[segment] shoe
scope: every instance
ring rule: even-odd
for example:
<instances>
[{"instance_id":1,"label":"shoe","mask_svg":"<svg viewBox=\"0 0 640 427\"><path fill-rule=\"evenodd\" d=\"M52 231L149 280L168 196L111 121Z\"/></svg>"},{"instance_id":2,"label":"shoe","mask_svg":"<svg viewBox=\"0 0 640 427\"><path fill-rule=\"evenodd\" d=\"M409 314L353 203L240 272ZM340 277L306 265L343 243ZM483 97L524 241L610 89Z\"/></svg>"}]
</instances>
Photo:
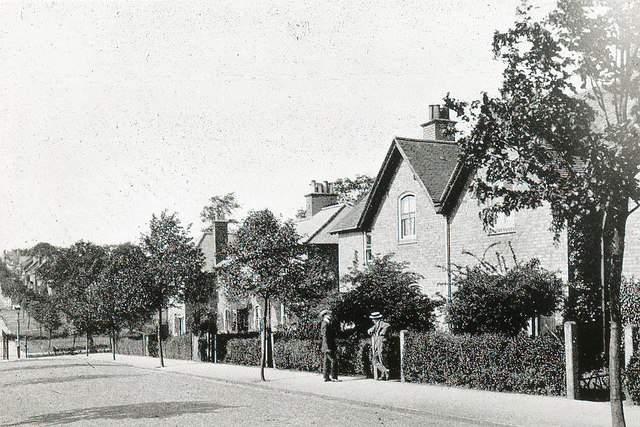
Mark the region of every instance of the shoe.
<instances>
[{"instance_id":1,"label":"shoe","mask_svg":"<svg viewBox=\"0 0 640 427\"><path fill-rule=\"evenodd\" d=\"M330 378L326 378L325 377L324 382L329 382L332 380Z\"/></svg>"},{"instance_id":2,"label":"shoe","mask_svg":"<svg viewBox=\"0 0 640 427\"><path fill-rule=\"evenodd\" d=\"M335 382L342 382L342 380L335 378L337 379L333 379L330 381Z\"/></svg>"}]
</instances>

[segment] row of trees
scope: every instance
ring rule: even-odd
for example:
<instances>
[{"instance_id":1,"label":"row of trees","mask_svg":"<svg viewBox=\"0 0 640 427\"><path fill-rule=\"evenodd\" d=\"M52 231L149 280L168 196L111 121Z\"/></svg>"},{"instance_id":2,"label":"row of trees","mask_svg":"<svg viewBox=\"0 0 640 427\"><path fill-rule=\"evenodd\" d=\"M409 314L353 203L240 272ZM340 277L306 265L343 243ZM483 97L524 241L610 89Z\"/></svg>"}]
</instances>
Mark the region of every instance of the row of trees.
<instances>
[{"instance_id":1,"label":"row of trees","mask_svg":"<svg viewBox=\"0 0 640 427\"><path fill-rule=\"evenodd\" d=\"M101 246L88 242L80 241L67 248L57 248L47 244L38 244L27 252L48 260L38 270L38 276L52 292L35 292L18 281L3 264L2 271L3 294L10 296L15 301L20 301L32 317L47 328L50 336L61 324L61 312L77 333L86 334L88 351L93 334L106 333L111 336L114 359L116 338L123 328L141 330L155 312L158 316L158 340L161 365L164 366L161 335L162 312L174 303L187 301L198 302L206 299L214 291L215 283L212 273L203 272L204 256L188 234L188 228L183 227L175 214L169 214L165 211L158 216L153 215L148 232L141 235L141 245L127 243L115 246Z\"/></svg>"}]
</instances>

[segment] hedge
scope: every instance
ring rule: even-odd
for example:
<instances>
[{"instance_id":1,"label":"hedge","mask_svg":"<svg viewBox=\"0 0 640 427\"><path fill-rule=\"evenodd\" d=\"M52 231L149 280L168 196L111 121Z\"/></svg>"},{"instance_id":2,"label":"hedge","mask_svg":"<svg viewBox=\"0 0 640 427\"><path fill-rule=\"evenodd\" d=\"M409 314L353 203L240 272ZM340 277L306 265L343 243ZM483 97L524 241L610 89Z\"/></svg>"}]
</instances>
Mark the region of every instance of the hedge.
<instances>
[{"instance_id":1,"label":"hedge","mask_svg":"<svg viewBox=\"0 0 640 427\"><path fill-rule=\"evenodd\" d=\"M636 354L630 360L627 366L624 371L624 376L625 386L634 404L640 404L640 360Z\"/></svg>"},{"instance_id":2,"label":"hedge","mask_svg":"<svg viewBox=\"0 0 640 427\"><path fill-rule=\"evenodd\" d=\"M527 394L558 395L566 394L564 355L564 344L550 333L541 337L531 338L522 335L511 337L495 334L473 335L461 335L457 336L440 332L420 333L409 332L405 336L404 375L407 381L467 387L485 390L518 392Z\"/></svg>"},{"instance_id":3,"label":"hedge","mask_svg":"<svg viewBox=\"0 0 640 427\"><path fill-rule=\"evenodd\" d=\"M323 360L319 340L310 340L276 337L274 345L273 357L276 367L280 369L288 369L315 372L321 372ZM357 375L372 376L370 353L370 339L355 340L342 339L337 341L337 349L339 364L339 374L344 375ZM244 365L259 366L261 345L259 338L231 338L226 343L226 353L222 362ZM399 357L397 363L393 365L399 365Z\"/></svg>"},{"instance_id":4,"label":"hedge","mask_svg":"<svg viewBox=\"0 0 640 427\"><path fill-rule=\"evenodd\" d=\"M163 352L163 356L169 359L191 360L192 356L192 348L191 333L178 336L172 336L162 342Z\"/></svg>"}]
</instances>

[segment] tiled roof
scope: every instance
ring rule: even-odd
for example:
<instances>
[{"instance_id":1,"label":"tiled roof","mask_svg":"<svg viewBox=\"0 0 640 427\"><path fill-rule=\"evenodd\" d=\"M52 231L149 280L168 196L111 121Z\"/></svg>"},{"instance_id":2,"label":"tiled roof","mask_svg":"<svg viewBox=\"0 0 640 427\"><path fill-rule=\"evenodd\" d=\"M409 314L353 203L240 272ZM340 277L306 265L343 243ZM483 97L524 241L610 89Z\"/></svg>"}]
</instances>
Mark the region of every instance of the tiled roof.
<instances>
[{"instance_id":1,"label":"tiled roof","mask_svg":"<svg viewBox=\"0 0 640 427\"><path fill-rule=\"evenodd\" d=\"M396 138L394 142L396 143L404 157L423 184L432 200L437 205L441 204L445 195L445 191L457 166L460 152L458 145L454 142L442 141L421 140L401 138Z\"/></svg>"},{"instance_id":2,"label":"tiled roof","mask_svg":"<svg viewBox=\"0 0 640 427\"><path fill-rule=\"evenodd\" d=\"M329 232L333 223L336 221L346 206L342 204L338 204L325 207L310 218L302 219L296 223L296 230L302 237L302 243L309 244L338 244L337 236L331 235Z\"/></svg>"},{"instance_id":3,"label":"tiled roof","mask_svg":"<svg viewBox=\"0 0 640 427\"><path fill-rule=\"evenodd\" d=\"M348 231L353 230L357 230L358 226L358 223L366 205L367 197L365 197L353 206L347 206L344 210L344 212L341 216L341 218L336 218L335 224L329 231L329 233L335 233Z\"/></svg>"}]
</instances>

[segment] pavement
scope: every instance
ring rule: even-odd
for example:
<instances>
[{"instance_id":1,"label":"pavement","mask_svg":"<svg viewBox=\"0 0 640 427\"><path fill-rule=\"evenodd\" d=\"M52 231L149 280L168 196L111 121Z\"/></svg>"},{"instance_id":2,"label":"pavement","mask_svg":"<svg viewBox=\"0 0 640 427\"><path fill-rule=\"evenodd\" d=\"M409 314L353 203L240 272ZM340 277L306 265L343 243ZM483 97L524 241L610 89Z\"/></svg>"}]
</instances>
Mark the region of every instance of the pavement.
<instances>
[{"instance_id":1,"label":"pavement","mask_svg":"<svg viewBox=\"0 0 640 427\"><path fill-rule=\"evenodd\" d=\"M166 359L164 368L160 367L159 359L148 357L117 355L115 362L111 353L98 353L89 355L88 362L124 364L167 374L193 376L229 383L290 393L304 394L325 399L345 401L374 408L382 407L388 409L417 414L433 414L459 420L461 424L467 422L499 426L611 426L609 403L573 400L561 397L534 396L521 394L492 392L469 389L390 381L378 381L361 377L341 377L341 382L324 382L320 374L292 370L266 369L265 373L266 381L260 381L260 368L225 364ZM640 407L625 403L624 409L627 426L640 426ZM87 359L80 355L75 357Z\"/></svg>"}]
</instances>

